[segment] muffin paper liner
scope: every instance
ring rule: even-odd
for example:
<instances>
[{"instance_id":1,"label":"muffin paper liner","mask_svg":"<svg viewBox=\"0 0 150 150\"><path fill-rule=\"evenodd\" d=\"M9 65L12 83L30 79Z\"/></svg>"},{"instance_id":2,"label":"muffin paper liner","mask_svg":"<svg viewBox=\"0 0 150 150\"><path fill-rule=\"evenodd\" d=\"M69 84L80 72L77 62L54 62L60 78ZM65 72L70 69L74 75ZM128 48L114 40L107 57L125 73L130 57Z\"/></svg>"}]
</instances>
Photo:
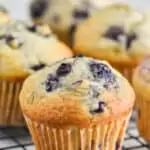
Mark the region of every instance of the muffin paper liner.
<instances>
[{"instance_id":1,"label":"muffin paper liner","mask_svg":"<svg viewBox=\"0 0 150 150\"><path fill-rule=\"evenodd\" d=\"M148 95L146 96L143 95L143 96L139 94L137 94L137 99L138 97L136 106L137 110L137 124L139 131L140 135L146 140L149 142L150 142L150 97L148 100ZM143 94L145 93L140 93Z\"/></svg>"},{"instance_id":2,"label":"muffin paper liner","mask_svg":"<svg viewBox=\"0 0 150 150\"><path fill-rule=\"evenodd\" d=\"M25 124L19 103L19 96L22 85L23 82L15 82L5 81L0 80L0 126L21 126Z\"/></svg>"},{"instance_id":3,"label":"muffin paper liner","mask_svg":"<svg viewBox=\"0 0 150 150\"><path fill-rule=\"evenodd\" d=\"M34 143L36 147L36 150L121 150L121 147L128 121L131 114L131 110L126 116L123 116L107 124L100 124L94 127L90 128L79 128L75 127L65 128L52 128L51 126L33 121L29 118L30 117L25 116L27 124L31 133Z\"/></svg>"}]
</instances>

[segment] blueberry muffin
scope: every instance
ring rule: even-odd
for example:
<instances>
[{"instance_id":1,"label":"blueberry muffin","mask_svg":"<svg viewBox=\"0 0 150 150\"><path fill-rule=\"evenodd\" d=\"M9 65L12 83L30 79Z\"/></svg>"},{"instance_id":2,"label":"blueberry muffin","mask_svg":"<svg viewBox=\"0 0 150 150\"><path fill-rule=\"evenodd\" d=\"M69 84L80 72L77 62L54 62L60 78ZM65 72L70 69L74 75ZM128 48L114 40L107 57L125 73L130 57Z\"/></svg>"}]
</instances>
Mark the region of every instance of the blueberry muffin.
<instances>
[{"instance_id":1,"label":"blueberry muffin","mask_svg":"<svg viewBox=\"0 0 150 150\"><path fill-rule=\"evenodd\" d=\"M5 24L9 22L9 18L10 19L7 11L6 8L0 5L0 25L3 24Z\"/></svg>"},{"instance_id":2,"label":"blueberry muffin","mask_svg":"<svg viewBox=\"0 0 150 150\"><path fill-rule=\"evenodd\" d=\"M140 135L146 140L149 142L150 142L150 129L149 131L150 123L149 117L150 115L150 95L149 97L150 89L150 57L146 57L136 69L134 73L133 80L133 86L134 86L137 97L136 105L137 109L137 124L139 131Z\"/></svg>"},{"instance_id":3,"label":"blueberry muffin","mask_svg":"<svg viewBox=\"0 0 150 150\"><path fill-rule=\"evenodd\" d=\"M58 149L60 150L64 149L85 150L101 149L106 150L120 150L125 131L135 98L133 90L126 79L124 78L108 64L104 61L101 61L90 58L79 56L74 57L59 61L27 78L23 86L20 96L20 101L23 112L37 150L54 150Z\"/></svg>"},{"instance_id":4,"label":"blueberry muffin","mask_svg":"<svg viewBox=\"0 0 150 150\"><path fill-rule=\"evenodd\" d=\"M24 121L22 115L19 105L18 96L20 92L21 87L24 80L27 76L47 66L56 61L72 56L72 51L62 43L58 41L48 28L50 27L42 26L26 25L19 21L17 22L13 22L9 24L4 26L1 30L0 46L0 105L0 125L23 125Z\"/></svg>"},{"instance_id":5,"label":"blueberry muffin","mask_svg":"<svg viewBox=\"0 0 150 150\"><path fill-rule=\"evenodd\" d=\"M97 12L88 19L78 26L75 34L73 47L76 53L84 54L85 55L99 59L104 59L108 61L115 67L121 71L127 78L131 78L132 70L141 59L146 55L150 54L150 49L149 42L143 42L145 39L142 32L139 29L144 23L145 18L144 15L135 11L127 5L123 4L114 4L103 9ZM149 36L147 36L149 41L150 40ZM147 27L146 30L150 30Z\"/></svg>"},{"instance_id":6,"label":"blueberry muffin","mask_svg":"<svg viewBox=\"0 0 150 150\"><path fill-rule=\"evenodd\" d=\"M57 34L59 38L67 43L67 44L72 45L73 35L73 34L76 29L77 24L81 22L87 18L94 12L105 5L112 3L107 0L98 2L99 1L83 0L58 0L33 0L30 7L30 13L32 18L34 22L39 23L43 23L41 22L47 23L51 26L52 30Z\"/></svg>"}]
</instances>

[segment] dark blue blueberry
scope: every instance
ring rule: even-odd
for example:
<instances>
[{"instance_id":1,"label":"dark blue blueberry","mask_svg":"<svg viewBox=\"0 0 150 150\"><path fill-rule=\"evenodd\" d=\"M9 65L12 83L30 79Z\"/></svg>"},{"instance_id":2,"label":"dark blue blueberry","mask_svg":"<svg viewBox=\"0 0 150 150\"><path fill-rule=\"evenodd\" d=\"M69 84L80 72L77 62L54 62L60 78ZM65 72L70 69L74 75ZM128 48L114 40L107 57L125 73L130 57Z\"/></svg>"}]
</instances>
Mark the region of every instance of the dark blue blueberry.
<instances>
[{"instance_id":1,"label":"dark blue blueberry","mask_svg":"<svg viewBox=\"0 0 150 150\"><path fill-rule=\"evenodd\" d=\"M56 72L57 76L62 77L60 76L65 76L71 72L72 68L71 64L69 63L62 63L59 67Z\"/></svg>"},{"instance_id":2,"label":"dark blue blueberry","mask_svg":"<svg viewBox=\"0 0 150 150\"><path fill-rule=\"evenodd\" d=\"M95 78L104 78L104 77L109 75L110 73L111 75L111 70L109 69L107 65L99 63L93 62L91 62L90 65L90 69L93 74Z\"/></svg>"},{"instance_id":3,"label":"dark blue blueberry","mask_svg":"<svg viewBox=\"0 0 150 150\"><path fill-rule=\"evenodd\" d=\"M109 82L114 83L115 79L115 76L106 64L96 63L97 62L92 62L89 64L90 70L93 74L94 78L99 79L105 79L106 83L111 83Z\"/></svg>"},{"instance_id":4,"label":"dark blue blueberry","mask_svg":"<svg viewBox=\"0 0 150 150\"><path fill-rule=\"evenodd\" d=\"M89 12L86 10L81 10L75 9L73 13L73 17L76 19L79 19L77 18L81 19L85 19L89 17Z\"/></svg>"},{"instance_id":5,"label":"dark blue blueberry","mask_svg":"<svg viewBox=\"0 0 150 150\"><path fill-rule=\"evenodd\" d=\"M112 40L118 41L119 40L119 36L122 35L126 34L125 33L122 27L118 26L112 26L109 28L108 29L104 34L104 37L108 38Z\"/></svg>"},{"instance_id":6,"label":"dark blue blueberry","mask_svg":"<svg viewBox=\"0 0 150 150\"><path fill-rule=\"evenodd\" d=\"M137 35L134 33L132 34L127 35L127 40L126 47L127 49L131 47L132 42L137 39Z\"/></svg>"},{"instance_id":7,"label":"dark blue blueberry","mask_svg":"<svg viewBox=\"0 0 150 150\"><path fill-rule=\"evenodd\" d=\"M36 71L43 69L46 65L42 63L37 65L31 66L32 71L33 70Z\"/></svg>"},{"instance_id":8,"label":"dark blue blueberry","mask_svg":"<svg viewBox=\"0 0 150 150\"><path fill-rule=\"evenodd\" d=\"M39 1L34 1L30 6L30 13L31 17L36 18L41 17L45 12L48 7L48 1L46 0L37 0Z\"/></svg>"},{"instance_id":9,"label":"dark blue blueberry","mask_svg":"<svg viewBox=\"0 0 150 150\"><path fill-rule=\"evenodd\" d=\"M10 45L10 41L11 43L14 39L15 41L15 37L13 37L10 33L9 35L5 35L3 38L5 39L7 44ZM17 48L21 47L23 44L24 43L20 41L17 46ZM11 48L13 48L12 46Z\"/></svg>"},{"instance_id":10,"label":"dark blue blueberry","mask_svg":"<svg viewBox=\"0 0 150 150\"><path fill-rule=\"evenodd\" d=\"M5 38L7 43L8 43L14 40L16 38L11 35L6 35Z\"/></svg>"},{"instance_id":11,"label":"dark blue blueberry","mask_svg":"<svg viewBox=\"0 0 150 150\"><path fill-rule=\"evenodd\" d=\"M54 74L49 74L45 83L47 93L48 92L50 92L58 88L59 84L59 78L58 77L53 75Z\"/></svg>"},{"instance_id":12,"label":"dark blue blueberry","mask_svg":"<svg viewBox=\"0 0 150 150\"><path fill-rule=\"evenodd\" d=\"M36 25L32 25L34 26L30 26L26 28L31 32L36 32L37 30L37 26Z\"/></svg>"},{"instance_id":13,"label":"dark blue blueberry","mask_svg":"<svg viewBox=\"0 0 150 150\"><path fill-rule=\"evenodd\" d=\"M101 101L99 103L99 107L97 109L89 111L93 114L100 113L104 112L104 109L103 108L105 104L105 102Z\"/></svg>"}]
</instances>

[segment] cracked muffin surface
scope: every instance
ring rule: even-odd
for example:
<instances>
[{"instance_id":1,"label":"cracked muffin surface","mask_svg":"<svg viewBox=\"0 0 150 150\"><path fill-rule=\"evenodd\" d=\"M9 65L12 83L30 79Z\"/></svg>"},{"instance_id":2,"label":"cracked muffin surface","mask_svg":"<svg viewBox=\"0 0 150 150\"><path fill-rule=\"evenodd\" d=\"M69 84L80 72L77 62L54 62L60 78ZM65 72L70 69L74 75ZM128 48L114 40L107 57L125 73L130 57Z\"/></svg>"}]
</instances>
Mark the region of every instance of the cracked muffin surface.
<instances>
[{"instance_id":1,"label":"cracked muffin surface","mask_svg":"<svg viewBox=\"0 0 150 150\"><path fill-rule=\"evenodd\" d=\"M25 115L31 118L36 121L46 122L52 126L75 125L81 127L85 127L94 125L100 122L108 122L117 117L121 115L125 114L131 110L134 102L134 94L133 90L126 79L125 79L106 62L86 57L81 56L77 56L72 58L68 58L61 61L59 61L31 76L25 81L23 88L20 95L20 100L23 111Z\"/></svg>"},{"instance_id":2,"label":"cracked muffin surface","mask_svg":"<svg viewBox=\"0 0 150 150\"><path fill-rule=\"evenodd\" d=\"M53 31L57 34L59 38L67 43L67 44L72 45L73 35L76 29L78 24L85 20L90 16L96 11L105 5L107 5L111 3L112 2L106 1L100 1L102 2L87 0L41 0L33 0L30 6L30 14L34 22L35 21L37 23L48 23L51 27Z\"/></svg>"},{"instance_id":3,"label":"cracked muffin surface","mask_svg":"<svg viewBox=\"0 0 150 150\"><path fill-rule=\"evenodd\" d=\"M51 31L47 25L43 25L39 26L32 24L27 24L21 21L13 21L8 24L0 27L0 78L3 79L8 79L12 80L15 79L20 79L24 78L30 74L43 68L58 60L68 57L72 56L72 52L71 51L67 46L60 42L59 41Z\"/></svg>"},{"instance_id":4,"label":"cracked muffin surface","mask_svg":"<svg viewBox=\"0 0 150 150\"><path fill-rule=\"evenodd\" d=\"M99 11L90 17L85 21L79 25L76 31L74 41L74 48L76 53L80 53L88 56L93 57L100 59L104 59L109 61L112 63L119 63L127 65L127 64L134 65L141 61L144 56L150 54L150 48L148 40L149 40L149 30L148 28L149 20L144 14L137 12L131 8L127 5L123 4L116 4L107 7Z\"/></svg>"}]
</instances>

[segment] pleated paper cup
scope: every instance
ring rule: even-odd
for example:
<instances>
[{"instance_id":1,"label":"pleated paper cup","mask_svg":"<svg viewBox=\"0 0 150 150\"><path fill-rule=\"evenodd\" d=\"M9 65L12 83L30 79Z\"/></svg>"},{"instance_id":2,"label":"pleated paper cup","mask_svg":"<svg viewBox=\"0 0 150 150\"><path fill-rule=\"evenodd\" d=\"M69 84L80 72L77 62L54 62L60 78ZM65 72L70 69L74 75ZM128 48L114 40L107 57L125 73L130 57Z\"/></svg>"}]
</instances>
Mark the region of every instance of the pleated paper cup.
<instances>
[{"instance_id":1,"label":"pleated paper cup","mask_svg":"<svg viewBox=\"0 0 150 150\"><path fill-rule=\"evenodd\" d=\"M146 140L149 142L150 142L150 118L149 120L150 114L150 95L148 99L148 95L144 95L144 91L143 93L137 93L137 105L136 103L137 111L137 125L139 130L139 134Z\"/></svg>"},{"instance_id":2,"label":"pleated paper cup","mask_svg":"<svg viewBox=\"0 0 150 150\"><path fill-rule=\"evenodd\" d=\"M25 121L24 121L21 109L19 103L19 96L20 92L23 82L24 81L12 81L0 80L0 126L21 126L25 125Z\"/></svg>"},{"instance_id":3,"label":"pleated paper cup","mask_svg":"<svg viewBox=\"0 0 150 150\"><path fill-rule=\"evenodd\" d=\"M79 128L75 127L61 128L53 128L47 124L43 124L39 122L34 121L28 117L26 116L25 116L27 124L31 133L36 149L37 150L99 150L97 149L106 150L121 150L121 147L128 121L131 114L131 110L126 116L123 116L112 121L107 124L98 124L97 126L90 128Z\"/></svg>"}]
</instances>

